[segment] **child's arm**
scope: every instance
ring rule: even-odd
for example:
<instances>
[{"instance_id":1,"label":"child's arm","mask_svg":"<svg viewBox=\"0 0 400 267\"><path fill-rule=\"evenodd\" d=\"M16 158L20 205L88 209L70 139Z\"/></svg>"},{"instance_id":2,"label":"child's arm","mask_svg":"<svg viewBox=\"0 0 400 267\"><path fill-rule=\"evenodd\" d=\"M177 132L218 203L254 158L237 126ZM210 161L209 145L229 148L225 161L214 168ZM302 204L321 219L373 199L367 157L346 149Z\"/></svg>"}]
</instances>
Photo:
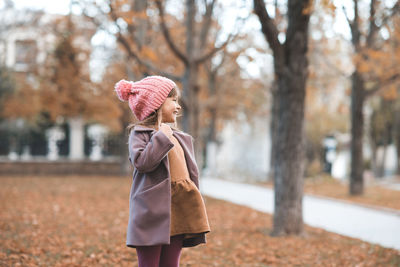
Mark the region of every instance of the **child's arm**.
<instances>
[{"instance_id":1,"label":"child's arm","mask_svg":"<svg viewBox=\"0 0 400 267\"><path fill-rule=\"evenodd\" d=\"M153 134L149 141L147 142L143 132L134 132L130 142L130 155L131 161L134 167L140 172L149 172L154 170L160 163L174 145L167 136L162 131L158 131Z\"/></svg>"}]
</instances>

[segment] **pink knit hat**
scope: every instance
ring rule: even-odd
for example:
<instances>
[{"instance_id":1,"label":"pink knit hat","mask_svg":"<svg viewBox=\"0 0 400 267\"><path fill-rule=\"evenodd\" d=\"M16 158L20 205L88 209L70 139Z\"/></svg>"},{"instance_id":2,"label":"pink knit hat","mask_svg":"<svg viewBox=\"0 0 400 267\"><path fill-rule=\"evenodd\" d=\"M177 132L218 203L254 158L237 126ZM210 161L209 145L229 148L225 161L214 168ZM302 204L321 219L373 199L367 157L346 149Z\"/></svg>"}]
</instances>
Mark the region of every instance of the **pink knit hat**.
<instances>
[{"instance_id":1,"label":"pink knit hat","mask_svg":"<svg viewBox=\"0 0 400 267\"><path fill-rule=\"evenodd\" d=\"M119 99L122 101L128 101L129 106L132 111L139 121L143 120L162 105L165 100L170 92L176 85L173 81L167 78L160 76L149 76L139 81L133 82L124 80L120 80L115 86L115 90Z\"/></svg>"}]
</instances>

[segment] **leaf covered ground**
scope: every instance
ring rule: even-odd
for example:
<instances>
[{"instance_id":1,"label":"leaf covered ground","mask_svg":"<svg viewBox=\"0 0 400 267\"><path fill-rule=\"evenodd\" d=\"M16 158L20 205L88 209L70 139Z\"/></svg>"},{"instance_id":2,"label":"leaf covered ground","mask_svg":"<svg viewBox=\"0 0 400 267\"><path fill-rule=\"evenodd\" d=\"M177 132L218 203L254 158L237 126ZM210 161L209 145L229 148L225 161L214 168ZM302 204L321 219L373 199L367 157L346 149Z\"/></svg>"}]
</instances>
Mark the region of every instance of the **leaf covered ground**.
<instances>
[{"instance_id":1,"label":"leaf covered ground","mask_svg":"<svg viewBox=\"0 0 400 267\"><path fill-rule=\"evenodd\" d=\"M0 177L0 266L137 266L135 250L125 246L125 238L128 215L128 205L130 182L130 177L95 177ZM304 235L300 237L270 237L271 223L271 216L254 210L211 198L205 198L212 232L208 236L208 243L194 248L187 248L182 251L181 266L207 267L214 266L293 266L400 266L400 251L378 246L306 226Z\"/></svg>"}]
</instances>

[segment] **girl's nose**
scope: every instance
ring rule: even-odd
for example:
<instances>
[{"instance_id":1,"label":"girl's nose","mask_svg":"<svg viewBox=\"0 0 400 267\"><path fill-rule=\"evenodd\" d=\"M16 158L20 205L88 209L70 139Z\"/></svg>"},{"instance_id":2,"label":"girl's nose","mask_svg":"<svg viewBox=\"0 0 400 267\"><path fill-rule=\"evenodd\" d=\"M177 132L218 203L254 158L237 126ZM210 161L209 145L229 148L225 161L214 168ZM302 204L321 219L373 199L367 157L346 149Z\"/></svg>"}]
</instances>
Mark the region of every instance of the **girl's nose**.
<instances>
[{"instance_id":1,"label":"girl's nose","mask_svg":"<svg viewBox=\"0 0 400 267\"><path fill-rule=\"evenodd\" d=\"M180 110L181 108L181 107L178 103L177 105L177 109Z\"/></svg>"}]
</instances>

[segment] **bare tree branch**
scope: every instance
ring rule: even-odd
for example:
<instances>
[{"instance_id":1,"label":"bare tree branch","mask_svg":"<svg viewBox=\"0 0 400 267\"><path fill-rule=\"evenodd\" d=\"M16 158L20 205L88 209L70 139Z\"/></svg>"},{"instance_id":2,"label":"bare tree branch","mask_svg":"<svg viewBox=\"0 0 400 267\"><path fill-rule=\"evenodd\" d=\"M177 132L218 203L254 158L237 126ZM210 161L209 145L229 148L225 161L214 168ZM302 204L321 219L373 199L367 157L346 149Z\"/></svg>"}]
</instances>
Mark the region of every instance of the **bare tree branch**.
<instances>
[{"instance_id":1,"label":"bare tree branch","mask_svg":"<svg viewBox=\"0 0 400 267\"><path fill-rule=\"evenodd\" d=\"M220 68L221 68L224 63L226 59L226 53L222 53L222 58L220 62L218 64L213 67L212 66L211 62L209 62L206 64L204 64L204 67L206 71L209 76L215 76Z\"/></svg>"},{"instance_id":2,"label":"bare tree branch","mask_svg":"<svg viewBox=\"0 0 400 267\"><path fill-rule=\"evenodd\" d=\"M172 40L171 36L165 22L164 10L162 6L161 0L156 0L156 4L159 11L160 19L160 24L163 34L164 37L169 47L174 54L186 65L190 64L189 63L188 57L178 48Z\"/></svg>"},{"instance_id":3,"label":"bare tree branch","mask_svg":"<svg viewBox=\"0 0 400 267\"><path fill-rule=\"evenodd\" d=\"M160 75L165 76L176 81L181 81L181 77L164 71L156 67L150 63L141 59L138 54L131 47L128 40L119 32L117 34L117 39L119 42L125 49L128 54L128 56L136 60L139 64L156 73Z\"/></svg>"},{"instance_id":4,"label":"bare tree branch","mask_svg":"<svg viewBox=\"0 0 400 267\"><path fill-rule=\"evenodd\" d=\"M391 9L391 13L386 16L382 18L382 22L380 27L384 27L393 16L400 13L400 0L398 0L395 4Z\"/></svg>"},{"instance_id":5,"label":"bare tree branch","mask_svg":"<svg viewBox=\"0 0 400 267\"><path fill-rule=\"evenodd\" d=\"M351 21L347 14L347 10L346 10L345 6L342 6L343 12L348 23L350 28L354 27L353 26L353 21Z\"/></svg>"},{"instance_id":6,"label":"bare tree branch","mask_svg":"<svg viewBox=\"0 0 400 267\"><path fill-rule=\"evenodd\" d=\"M358 4L358 0L353 0L354 4L354 19L352 20L350 20L347 14L345 7L343 5L343 12L347 20L351 31L352 37L352 43L357 51L359 51L360 47L360 34L359 23Z\"/></svg>"},{"instance_id":7,"label":"bare tree branch","mask_svg":"<svg viewBox=\"0 0 400 267\"><path fill-rule=\"evenodd\" d=\"M220 64L218 64L211 69L211 72L216 74L219 69L221 68L225 61L227 56L226 53L223 53L222 56L222 58L220 62L218 63Z\"/></svg>"},{"instance_id":8,"label":"bare tree branch","mask_svg":"<svg viewBox=\"0 0 400 267\"><path fill-rule=\"evenodd\" d=\"M110 10L109 16L113 20L114 24L118 29L118 33L112 33L107 29L103 27L103 29L112 35L116 36L117 40L124 48L129 58L133 58L137 63L149 70L160 75L167 77L176 81L181 81L181 77L168 72L166 72L156 67L149 62L142 60L138 53L132 48L131 44L127 38L122 34L122 30L120 26L116 22L118 16L113 9L109 2ZM100 26L102 25L102 22L98 21L95 17L88 15L85 9L83 7L82 13L85 17L89 18L95 25Z\"/></svg>"},{"instance_id":9,"label":"bare tree branch","mask_svg":"<svg viewBox=\"0 0 400 267\"><path fill-rule=\"evenodd\" d=\"M320 47L316 46L314 47L313 48L313 55L315 52L316 59L325 64L338 75L345 77L348 77L348 74L346 73L337 66L337 64L333 63L330 59L329 57L325 56L323 51Z\"/></svg>"},{"instance_id":10,"label":"bare tree branch","mask_svg":"<svg viewBox=\"0 0 400 267\"><path fill-rule=\"evenodd\" d=\"M217 47L215 47L210 51L204 55L200 57L195 59L194 62L197 64L203 63L205 61L209 59L216 53L221 50L222 50L233 40L235 36L234 36L231 34L230 34L225 42L221 45Z\"/></svg>"},{"instance_id":11,"label":"bare tree branch","mask_svg":"<svg viewBox=\"0 0 400 267\"><path fill-rule=\"evenodd\" d=\"M199 58L194 59L195 64L199 64L207 60L213 56L216 53L221 50L225 49L225 47L237 37L238 37L239 33L239 32L235 33L230 33L227 38L225 42L221 45L217 47L216 47L207 53L203 55L198 57ZM246 18L243 18L237 17L235 23L236 26L233 28L238 29L242 28L243 27L236 25L240 22L242 22L246 21Z\"/></svg>"},{"instance_id":12,"label":"bare tree branch","mask_svg":"<svg viewBox=\"0 0 400 267\"><path fill-rule=\"evenodd\" d=\"M212 19L212 15L214 7L216 0L212 0L211 2L207 4L207 1L204 1L206 6L206 11L204 15L203 16L203 22L199 37L200 43L200 48L204 48L204 47L206 43L209 30L211 25Z\"/></svg>"},{"instance_id":13,"label":"bare tree branch","mask_svg":"<svg viewBox=\"0 0 400 267\"><path fill-rule=\"evenodd\" d=\"M269 15L265 5L264 0L254 0L254 10L256 14L259 18L262 28L262 31L274 54L276 59L282 59L283 57L283 47L281 43L279 41L278 36L279 32L273 20Z\"/></svg>"},{"instance_id":14,"label":"bare tree branch","mask_svg":"<svg viewBox=\"0 0 400 267\"><path fill-rule=\"evenodd\" d=\"M128 31L131 35L132 40L136 43L138 44L139 51L141 49L145 42L145 34L146 28L148 21L148 17L144 18L142 17L144 12L145 13L146 13L148 2L147 0L131 0L131 12L133 9L133 11L136 17L139 12L140 16L140 17L136 18L136 23L128 23L127 27Z\"/></svg>"},{"instance_id":15,"label":"bare tree branch","mask_svg":"<svg viewBox=\"0 0 400 267\"><path fill-rule=\"evenodd\" d=\"M110 17L114 23L115 24L117 25L117 21L120 17L116 12L111 1L110 1L108 5L109 9L110 9L109 14ZM136 30L134 25L130 23L127 23L127 30L130 36L130 39L136 44L142 43L137 40L136 40L134 32ZM119 26L118 25L119 30L121 30Z\"/></svg>"},{"instance_id":16,"label":"bare tree branch","mask_svg":"<svg viewBox=\"0 0 400 267\"><path fill-rule=\"evenodd\" d=\"M376 33L379 29L380 27L377 26L376 21L376 4L377 4L376 0L371 0L370 5L369 25L369 29L367 37L367 46L371 48L374 41L374 37Z\"/></svg>"},{"instance_id":17,"label":"bare tree branch","mask_svg":"<svg viewBox=\"0 0 400 267\"><path fill-rule=\"evenodd\" d=\"M384 90L386 86L391 84L392 83L397 81L400 80L400 73L395 73L397 74L394 74L390 77L382 81L378 81L377 85L372 88L373 89L365 90L365 97L369 97L374 95L375 94L379 91Z\"/></svg>"}]
</instances>

